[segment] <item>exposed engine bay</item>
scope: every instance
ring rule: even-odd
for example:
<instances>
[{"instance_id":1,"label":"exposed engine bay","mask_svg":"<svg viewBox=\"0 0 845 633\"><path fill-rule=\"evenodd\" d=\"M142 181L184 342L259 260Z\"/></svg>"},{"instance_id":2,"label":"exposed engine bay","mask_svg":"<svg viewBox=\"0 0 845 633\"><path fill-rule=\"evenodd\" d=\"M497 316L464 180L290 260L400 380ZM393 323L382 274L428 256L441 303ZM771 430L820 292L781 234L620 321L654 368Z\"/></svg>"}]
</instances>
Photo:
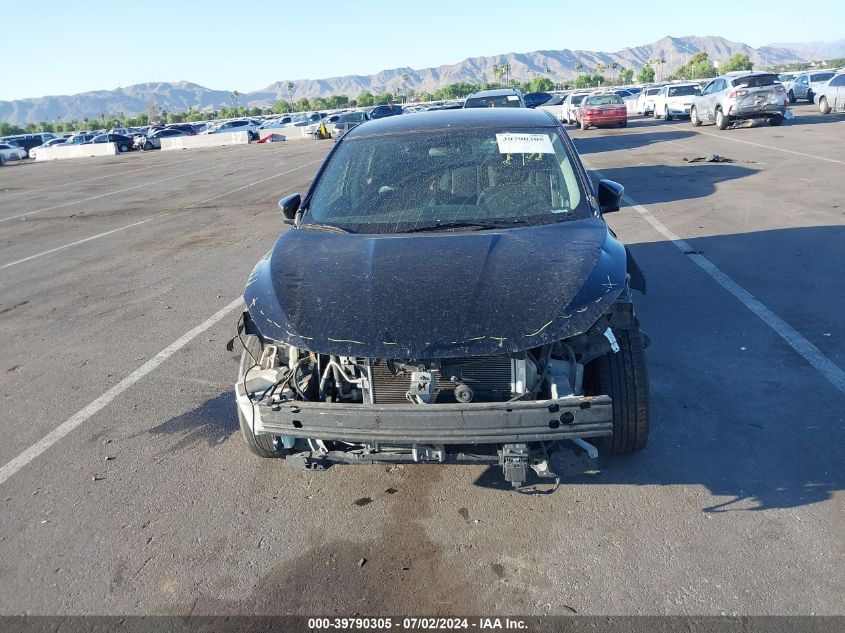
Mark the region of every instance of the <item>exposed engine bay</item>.
<instances>
[{"instance_id":1,"label":"exposed engine bay","mask_svg":"<svg viewBox=\"0 0 845 633\"><path fill-rule=\"evenodd\" d=\"M500 463L507 479L517 486L525 481L529 467L542 476L554 477L548 466L548 452L556 442L570 439L592 454L594 450L583 438L600 438L612 434L612 408L609 396L596 392L589 379L589 363L595 358L620 350L613 329L633 326L636 322L630 303L622 301L584 333L519 353L489 356L437 359L383 359L319 354L282 343L266 341L255 354L241 337L249 357L236 389L238 406L255 434L269 436L291 465L307 468L324 468L334 463L415 462L453 462ZM247 311L239 331L256 336Z\"/></svg>"}]
</instances>

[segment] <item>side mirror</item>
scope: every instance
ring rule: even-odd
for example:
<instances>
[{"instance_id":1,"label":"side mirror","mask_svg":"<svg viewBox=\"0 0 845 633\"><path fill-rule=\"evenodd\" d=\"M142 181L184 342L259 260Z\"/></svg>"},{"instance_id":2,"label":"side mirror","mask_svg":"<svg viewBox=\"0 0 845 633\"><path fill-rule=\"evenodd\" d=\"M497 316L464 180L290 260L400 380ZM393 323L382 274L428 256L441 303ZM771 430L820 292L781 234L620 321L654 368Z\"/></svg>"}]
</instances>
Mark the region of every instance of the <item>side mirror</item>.
<instances>
[{"instance_id":1,"label":"side mirror","mask_svg":"<svg viewBox=\"0 0 845 633\"><path fill-rule=\"evenodd\" d=\"M619 210L624 194L624 187L619 183L605 179L598 182L598 201L602 214Z\"/></svg>"},{"instance_id":2,"label":"side mirror","mask_svg":"<svg viewBox=\"0 0 845 633\"><path fill-rule=\"evenodd\" d=\"M285 224L293 224L297 212L301 203L301 198L299 194L291 194L279 200L278 205L282 212Z\"/></svg>"}]
</instances>

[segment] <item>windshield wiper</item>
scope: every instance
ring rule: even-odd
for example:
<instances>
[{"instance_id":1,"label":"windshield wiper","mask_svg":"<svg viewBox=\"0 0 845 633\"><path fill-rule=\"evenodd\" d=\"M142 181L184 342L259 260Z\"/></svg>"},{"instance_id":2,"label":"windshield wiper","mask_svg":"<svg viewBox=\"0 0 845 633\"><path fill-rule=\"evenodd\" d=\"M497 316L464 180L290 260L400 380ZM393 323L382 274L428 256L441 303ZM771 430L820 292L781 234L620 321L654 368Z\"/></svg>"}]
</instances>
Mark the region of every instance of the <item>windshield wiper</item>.
<instances>
[{"instance_id":1,"label":"windshield wiper","mask_svg":"<svg viewBox=\"0 0 845 633\"><path fill-rule=\"evenodd\" d=\"M352 232L340 227L333 225L317 223L304 223L299 225L299 229L309 229L319 231L341 233L350 233Z\"/></svg>"},{"instance_id":2,"label":"windshield wiper","mask_svg":"<svg viewBox=\"0 0 845 633\"><path fill-rule=\"evenodd\" d=\"M525 220L504 220L497 222L488 222L472 221L448 223L439 223L415 227L402 232L410 233L421 232L442 231L446 232L465 229L474 230L485 230L505 228L521 224L526 224Z\"/></svg>"}]
</instances>

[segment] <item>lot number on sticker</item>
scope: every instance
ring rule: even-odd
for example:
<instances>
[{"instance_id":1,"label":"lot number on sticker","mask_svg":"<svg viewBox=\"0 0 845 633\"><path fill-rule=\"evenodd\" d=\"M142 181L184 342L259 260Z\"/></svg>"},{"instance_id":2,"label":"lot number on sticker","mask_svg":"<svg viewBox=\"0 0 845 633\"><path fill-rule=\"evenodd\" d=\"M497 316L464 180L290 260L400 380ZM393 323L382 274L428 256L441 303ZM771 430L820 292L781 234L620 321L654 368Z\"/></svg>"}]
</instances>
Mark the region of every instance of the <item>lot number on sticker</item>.
<instances>
[{"instance_id":1,"label":"lot number on sticker","mask_svg":"<svg viewBox=\"0 0 845 633\"><path fill-rule=\"evenodd\" d=\"M539 153L550 154L554 153L551 140L548 135L544 134L516 133L497 133L496 136L499 152L502 154L537 154Z\"/></svg>"}]
</instances>

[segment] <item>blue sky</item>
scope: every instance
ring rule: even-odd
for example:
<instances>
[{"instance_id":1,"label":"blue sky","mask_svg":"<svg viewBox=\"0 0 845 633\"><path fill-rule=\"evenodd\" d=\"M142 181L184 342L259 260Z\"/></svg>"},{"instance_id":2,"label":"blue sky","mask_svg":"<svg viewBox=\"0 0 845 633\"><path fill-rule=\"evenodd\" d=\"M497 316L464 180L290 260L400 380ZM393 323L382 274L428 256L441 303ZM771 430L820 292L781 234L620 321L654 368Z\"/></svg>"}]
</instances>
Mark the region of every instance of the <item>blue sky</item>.
<instances>
[{"instance_id":1,"label":"blue sky","mask_svg":"<svg viewBox=\"0 0 845 633\"><path fill-rule=\"evenodd\" d=\"M607 0L586 3L561 0L501 1L436 0L377 2L368 0L273 2L267 1L115 0L28 0L3 2L4 28L0 96L2 100L114 88L140 82L189 80L210 88L250 92L280 80L372 73L395 67L419 68L457 62L466 57L562 48L613 51L652 42L666 35L718 35L758 47L775 41L816 40L829 41L845 37L845 2L828 3L820 10L825 17L802 20L795 0L737 1L718 9L701 2L694 18L685 17L695 3L659 3ZM812 29L796 28L806 22Z\"/></svg>"}]
</instances>

